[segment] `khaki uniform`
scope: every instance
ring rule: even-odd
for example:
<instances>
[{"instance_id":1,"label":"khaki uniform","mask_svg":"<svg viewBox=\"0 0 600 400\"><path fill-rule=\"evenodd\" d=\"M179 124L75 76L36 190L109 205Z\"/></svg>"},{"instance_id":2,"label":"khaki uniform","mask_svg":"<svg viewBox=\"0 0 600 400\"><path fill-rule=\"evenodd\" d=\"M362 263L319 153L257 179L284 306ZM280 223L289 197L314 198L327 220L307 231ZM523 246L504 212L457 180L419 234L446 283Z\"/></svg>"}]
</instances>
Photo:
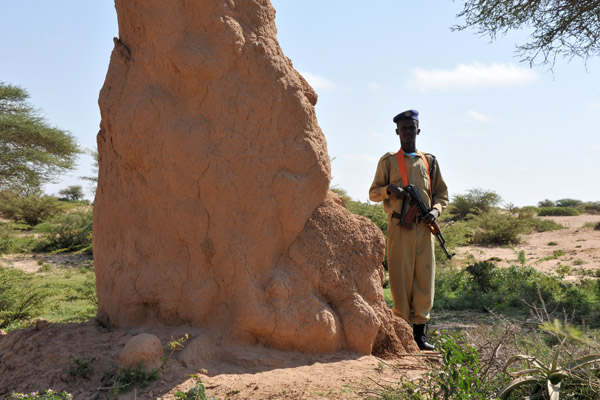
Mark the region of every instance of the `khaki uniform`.
<instances>
[{"instance_id":1,"label":"khaki uniform","mask_svg":"<svg viewBox=\"0 0 600 400\"><path fill-rule=\"evenodd\" d=\"M400 220L391 218L393 212L401 213L403 200L392 198L387 194L387 185L393 184L402 188L409 183L415 185L428 208L436 208L441 213L448 204L448 192L446 184L443 179L437 161L433 162L433 156L424 152L431 171L431 188L432 202L430 198L430 185L425 164L418 154L413 158L407 155L404 156L407 168L409 182L403 182L395 153L391 152L384 155L380 160L369 193L370 200L376 202L383 201L384 210L388 213L388 226L387 257L390 286L394 302L393 312L407 321L416 324L425 324L429 319L429 313L433 306L435 272L434 237L424 223L413 224L414 229L406 230L397 225Z\"/></svg>"}]
</instances>

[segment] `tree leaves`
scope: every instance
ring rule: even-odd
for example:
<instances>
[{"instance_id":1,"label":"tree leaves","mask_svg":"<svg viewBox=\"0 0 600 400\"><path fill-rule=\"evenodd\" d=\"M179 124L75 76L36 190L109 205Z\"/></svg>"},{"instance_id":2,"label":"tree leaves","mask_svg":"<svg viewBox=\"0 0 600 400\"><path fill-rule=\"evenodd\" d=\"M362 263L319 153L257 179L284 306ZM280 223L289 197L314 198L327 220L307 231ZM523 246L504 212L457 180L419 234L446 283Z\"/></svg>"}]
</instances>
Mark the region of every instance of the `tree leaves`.
<instances>
[{"instance_id":1,"label":"tree leaves","mask_svg":"<svg viewBox=\"0 0 600 400\"><path fill-rule=\"evenodd\" d=\"M38 111L25 102L30 97L24 89L0 82L0 190L12 190L22 194L35 192L45 183L53 181L58 175L74 167L75 160L80 151L73 136L68 132L51 126L40 116Z\"/></svg>"}]
</instances>

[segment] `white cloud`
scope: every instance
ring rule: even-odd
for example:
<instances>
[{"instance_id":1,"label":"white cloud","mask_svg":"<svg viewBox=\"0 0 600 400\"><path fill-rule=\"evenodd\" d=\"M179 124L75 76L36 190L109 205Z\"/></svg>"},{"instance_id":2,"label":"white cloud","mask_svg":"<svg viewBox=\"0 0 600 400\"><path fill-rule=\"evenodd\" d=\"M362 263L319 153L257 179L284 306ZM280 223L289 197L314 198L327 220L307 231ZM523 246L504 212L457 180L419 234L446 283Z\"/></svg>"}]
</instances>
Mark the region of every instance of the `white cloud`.
<instances>
[{"instance_id":1,"label":"white cloud","mask_svg":"<svg viewBox=\"0 0 600 400\"><path fill-rule=\"evenodd\" d=\"M591 109L600 110L600 103L593 103L589 104L589 106Z\"/></svg>"},{"instance_id":2,"label":"white cloud","mask_svg":"<svg viewBox=\"0 0 600 400\"><path fill-rule=\"evenodd\" d=\"M473 110L469 110L466 114L466 118L471 121L486 123L495 122L494 118L490 116Z\"/></svg>"},{"instance_id":3,"label":"white cloud","mask_svg":"<svg viewBox=\"0 0 600 400\"><path fill-rule=\"evenodd\" d=\"M328 89L333 89L337 86L332 81L324 77L314 74L307 72L300 72L301 74L315 90Z\"/></svg>"},{"instance_id":4,"label":"white cloud","mask_svg":"<svg viewBox=\"0 0 600 400\"><path fill-rule=\"evenodd\" d=\"M479 63L473 63L469 64L460 64L452 70L448 70L436 69L428 70L418 67L414 68L407 84L415 87L424 92L437 89L447 91L466 88L478 88L494 86L507 86L528 84L537 80L538 76L535 71L528 68L520 67L511 63L500 64L494 63L487 65Z\"/></svg>"}]
</instances>

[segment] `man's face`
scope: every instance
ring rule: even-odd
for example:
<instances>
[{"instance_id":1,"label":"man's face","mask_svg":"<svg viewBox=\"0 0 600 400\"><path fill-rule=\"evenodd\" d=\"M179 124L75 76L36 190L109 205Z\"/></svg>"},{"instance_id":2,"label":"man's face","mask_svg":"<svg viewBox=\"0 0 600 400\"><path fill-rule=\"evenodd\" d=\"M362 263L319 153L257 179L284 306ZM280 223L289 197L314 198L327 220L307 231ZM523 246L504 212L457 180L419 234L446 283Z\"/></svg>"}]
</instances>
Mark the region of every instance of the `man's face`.
<instances>
[{"instance_id":1,"label":"man's face","mask_svg":"<svg viewBox=\"0 0 600 400\"><path fill-rule=\"evenodd\" d=\"M401 142L413 142L416 140L416 136L419 134L420 130L418 127L418 122L415 120L409 119L407 120L399 120L397 123L397 127L396 132L400 137Z\"/></svg>"}]
</instances>

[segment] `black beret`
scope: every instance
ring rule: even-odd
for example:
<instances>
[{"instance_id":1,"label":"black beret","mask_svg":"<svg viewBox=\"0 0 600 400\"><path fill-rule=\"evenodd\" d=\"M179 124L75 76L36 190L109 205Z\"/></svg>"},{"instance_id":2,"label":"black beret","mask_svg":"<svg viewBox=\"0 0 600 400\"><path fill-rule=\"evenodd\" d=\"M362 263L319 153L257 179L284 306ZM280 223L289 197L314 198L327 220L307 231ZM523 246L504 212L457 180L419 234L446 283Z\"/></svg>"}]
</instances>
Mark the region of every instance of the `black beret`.
<instances>
[{"instance_id":1,"label":"black beret","mask_svg":"<svg viewBox=\"0 0 600 400\"><path fill-rule=\"evenodd\" d=\"M400 120L408 120L410 119L419 121L418 120L419 112L416 110L412 109L400 113L398 114L393 118L393 122L396 123Z\"/></svg>"}]
</instances>

